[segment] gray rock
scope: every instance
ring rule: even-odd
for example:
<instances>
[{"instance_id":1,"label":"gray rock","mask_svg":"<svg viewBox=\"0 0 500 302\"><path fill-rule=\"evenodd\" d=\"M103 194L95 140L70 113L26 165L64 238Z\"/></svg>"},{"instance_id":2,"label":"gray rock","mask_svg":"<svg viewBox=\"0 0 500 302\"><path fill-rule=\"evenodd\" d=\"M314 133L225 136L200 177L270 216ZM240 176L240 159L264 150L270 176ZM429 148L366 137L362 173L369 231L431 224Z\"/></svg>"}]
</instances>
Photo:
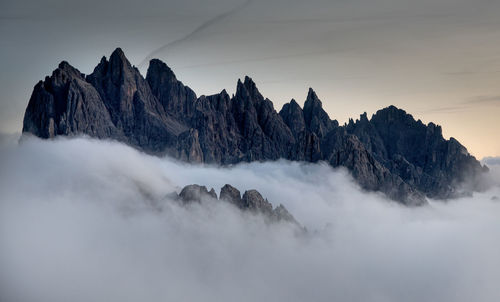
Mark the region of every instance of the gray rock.
<instances>
[{"instance_id":1,"label":"gray rock","mask_svg":"<svg viewBox=\"0 0 500 302\"><path fill-rule=\"evenodd\" d=\"M309 88L308 95L306 100L304 104L304 120L307 127L310 131L314 133L320 138L324 136L336 127L338 127L338 122L330 120L328 114L324 111L322 107L322 103L312 88Z\"/></svg>"},{"instance_id":2,"label":"gray rock","mask_svg":"<svg viewBox=\"0 0 500 302\"><path fill-rule=\"evenodd\" d=\"M146 76L146 80L151 88L151 92L155 95L167 113L168 111L177 118L183 120L192 115L195 102L197 98L195 92L178 80L172 70L163 62L157 59L152 59L150 63Z\"/></svg>"},{"instance_id":3,"label":"gray rock","mask_svg":"<svg viewBox=\"0 0 500 302\"><path fill-rule=\"evenodd\" d=\"M281 203L280 205L276 207L273 211L272 216L275 220L280 221L285 221L298 225L300 225L293 216L288 211Z\"/></svg>"},{"instance_id":4,"label":"gray rock","mask_svg":"<svg viewBox=\"0 0 500 302\"><path fill-rule=\"evenodd\" d=\"M239 190L232 186L228 184L226 184L221 188L220 195L220 200L223 200L228 202L242 209L244 208L244 205L242 201L241 195Z\"/></svg>"},{"instance_id":5,"label":"gray rock","mask_svg":"<svg viewBox=\"0 0 500 302\"><path fill-rule=\"evenodd\" d=\"M196 184L192 184L184 187L179 194L179 198L184 204L188 204L194 202L200 202L204 199L206 198L217 199L217 196L214 189L212 188L209 192L208 190L205 186L201 186Z\"/></svg>"},{"instance_id":6,"label":"gray rock","mask_svg":"<svg viewBox=\"0 0 500 302\"><path fill-rule=\"evenodd\" d=\"M138 69L132 66L125 56L122 50L118 48L111 55L109 61L104 57L94 70L86 79L98 92L105 105L113 123L124 135L126 142L143 150L152 153L171 153L177 144L179 135L190 129L164 110L163 106L153 94L147 81L143 78Z\"/></svg>"},{"instance_id":7,"label":"gray rock","mask_svg":"<svg viewBox=\"0 0 500 302\"><path fill-rule=\"evenodd\" d=\"M350 122L347 127L347 131L357 136L371 154L385 167L393 174L398 176L407 184L429 197L443 199L460 196L457 191L458 186L467 181L472 184L471 190L480 189L480 176L489 169L483 167L456 139L445 140L442 135L441 127L431 123L424 125L421 121L417 121L403 110L391 106L377 112L369 122L366 117L355 123Z\"/></svg>"},{"instance_id":8,"label":"gray rock","mask_svg":"<svg viewBox=\"0 0 500 302\"><path fill-rule=\"evenodd\" d=\"M312 132L308 126L306 128L306 123L304 115L304 112L293 98L290 103L285 104L282 108L279 114L283 120L290 129L294 137L295 141L294 145L290 147L290 152L287 158L291 160L295 160L312 162L316 162L322 158L320 147L320 140L316 133Z\"/></svg>"},{"instance_id":9,"label":"gray rock","mask_svg":"<svg viewBox=\"0 0 500 302\"><path fill-rule=\"evenodd\" d=\"M273 209L272 205L268 200L263 198L261 194L255 190L248 190L241 196L240 191L228 183L221 188L219 200L233 205L243 211L247 211L258 215L262 215L269 222L284 222L291 223L298 227L301 231L305 230L288 211L282 204ZM175 200L180 200L185 205L190 204L194 202L201 203L205 200L210 199L217 200L217 196L213 187L209 192L205 186L201 186L196 184L192 184L184 187L178 195L174 192L165 197Z\"/></svg>"},{"instance_id":10,"label":"gray rock","mask_svg":"<svg viewBox=\"0 0 500 302\"><path fill-rule=\"evenodd\" d=\"M268 216L272 216L273 208L271 204L265 199L262 196L258 191L254 190L248 190L243 194L242 199L243 207L251 211L255 212L262 213Z\"/></svg>"},{"instance_id":11,"label":"gray rock","mask_svg":"<svg viewBox=\"0 0 500 302\"><path fill-rule=\"evenodd\" d=\"M84 75L64 61L53 72L51 77L46 77L45 81L40 81L35 87L25 112L23 124L23 133L30 133L42 138L52 138L58 135L70 135L85 134L99 138L115 138L119 140L124 140L123 133L114 126L104 103L99 94L93 86L85 81Z\"/></svg>"}]
</instances>

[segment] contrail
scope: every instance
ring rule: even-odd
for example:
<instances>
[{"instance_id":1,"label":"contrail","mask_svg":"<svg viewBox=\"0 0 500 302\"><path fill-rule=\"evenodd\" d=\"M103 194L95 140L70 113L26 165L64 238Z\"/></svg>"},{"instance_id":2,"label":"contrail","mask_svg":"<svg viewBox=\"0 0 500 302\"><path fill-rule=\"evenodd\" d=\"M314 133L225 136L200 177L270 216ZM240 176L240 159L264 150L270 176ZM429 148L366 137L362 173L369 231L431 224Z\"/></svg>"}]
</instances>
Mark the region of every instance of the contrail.
<instances>
[{"instance_id":1,"label":"contrail","mask_svg":"<svg viewBox=\"0 0 500 302\"><path fill-rule=\"evenodd\" d=\"M233 14L234 14L243 9L253 2L255 0L246 0L245 2L238 6L232 9L214 17L205 22L196 28L190 33L183 37L168 43L156 49L150 53L140 62L139 67L143 66L158 53L176 45L191 39L195 37L202 32L207 28L219 22L223 19Z\"/></svg>"},{"instance_id":2,"label":"contrail","mask_svg":"<svg viewBox=\"0 0 500 302\"><path fill-rule=\"evenodd\" d=\"M335 51L329 50L324 50L326 51L307 52L291 54L286 54L273 56L261 57L251 58L245 59L227 60L215 62L211 62L191 65L182 66L176 67L177 70L184 69L203 67L210 66L214 66L234 64L250 62L258 62L275 60L289 58L302 57L318 55L324 55L333 53Z\"/></svg>"}]
</instances>

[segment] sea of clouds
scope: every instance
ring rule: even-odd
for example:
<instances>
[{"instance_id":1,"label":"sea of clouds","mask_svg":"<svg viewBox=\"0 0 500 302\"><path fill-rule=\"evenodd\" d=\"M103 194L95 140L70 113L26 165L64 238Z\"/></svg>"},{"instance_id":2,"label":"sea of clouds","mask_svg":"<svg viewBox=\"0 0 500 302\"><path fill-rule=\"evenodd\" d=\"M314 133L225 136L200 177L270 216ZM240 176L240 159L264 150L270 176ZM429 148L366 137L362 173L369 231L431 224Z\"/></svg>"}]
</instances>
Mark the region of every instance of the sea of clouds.
<instances>
[{"instance_id":1,"label":"sea of clouds","mask_svg":"<svg viewBox=\"0 0 500 302\"><path fill-rule=\"evenodd\" d=\"M0 143L0 302L36 302L218 301L500 301L500 172L500 166L489 164L496 184L486 192L448 202L432 201L425 207L408 208L387 200L380 194L362 192L344 169L336 170L324 164L304 164L284 161L244 164L224 168L207 165L190 165L170 159L150 156L118 143L80 138L45 141L34 138L23 139L19 145L15 136L1 136ZM192 182L216 188L217 193L226 182L241 190L256 189L274 205L283 204L308 231L304 236L286 224L267 224L261 217L241 212L226 203L209 201L183 208L166 196Z\"/></svg>"}]
</instances>

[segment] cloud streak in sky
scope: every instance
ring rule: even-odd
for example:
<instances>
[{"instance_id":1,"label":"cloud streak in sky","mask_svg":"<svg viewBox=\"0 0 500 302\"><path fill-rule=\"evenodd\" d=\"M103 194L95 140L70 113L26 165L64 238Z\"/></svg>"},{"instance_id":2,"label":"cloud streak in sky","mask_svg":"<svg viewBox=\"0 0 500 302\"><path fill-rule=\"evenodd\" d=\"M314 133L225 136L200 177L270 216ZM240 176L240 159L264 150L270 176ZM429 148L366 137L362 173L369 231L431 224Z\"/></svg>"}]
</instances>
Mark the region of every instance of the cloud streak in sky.
<instances>
[{"instance_id":1,"label":"cloud streak in sky","mask_svg":"<svg viewBox=\"0 0 500 302\"><path fill-rule=\"evenodd\" d=\"M259 62L276 60L286 58L294 58L312 56L318 56L330 54L334 51L328 50L324 50L326 51L306 52L302 53L284 54L273 56L263 57L259 57L244 59L229 60L214 62L182 66L177 69L181 69L179 70L190 68L195 68L213 66L219 66L223 65L236 64L254 62Z\"/></svg>"},{"instance_id":2,"label":"cloud streak in sky","mask_svg":"<svg viewBox=\"0 0 500 302\"><path fill-rule=\"evenodd\" d=\"M487 95L485 96L476 96L468 98L464 101L461 102L454 106L437 107L422 111L422 112L427 113L457 113L462 112L476 108L486 106L496 106L500 105L500 95Z\"/></svg>"},{"instance_id":3,"label":"cloud streak in sky","mask_svg":"<svg viewBox=\"0 0 500 302\"><path fill-rule=\"evenodd\" d=\"M484 96L479 96L473 97L464 102L463 103L463 104L470 105L487 105L491 104L496 105L500 105L500 95L488 95Z\"/></svg>"},{"instance_id":4,"label":"cloud streak in sky","mask_svg":"<svg viewBox=\"0 0 500 302\"><path fill-rule=\"evenodd\" d=\"M2 194L0 207L0 301L20 301L56 302L71 301L226 301L498 301L500 297L497 286L500 279L500 203L490 199L500 195L500 188L451 202L431 202L431 206L410 209L388 201L383 196L361 192L344 170L334 170L327 165L278 162L242 164L227 168L203 165L189 165L166 158L151 157L117 143L80 139L46 141L26 139L19 146L6 139L0 151L0 190ZM184 209L165 197L171 192L191 182L218 188L229 182L241 190L256 188L275 205L283 203L297 219L309 229L308 236L298 236L286 225L267 225L257 216L245 214L223 203L210 201Z\"/></svg>"},{"instance_id":5,"label":"cloud streak in sky","mask_svg":"<svg viewBox=\"0 0 500 302\"><path fill-rule=\"evenodd\" d=\"M159 53L177 45L195 38L202 33L208 28L213 25L218 23L232 15L237 13L250 5L250 4L256 0L247 0L239 5L210 19L206 21L197 27L191 32L184 36L180 38L170 42L156 49L150 53L139 63L139 67L143 66L156 55Z\"/></svg>"}]
</instances>

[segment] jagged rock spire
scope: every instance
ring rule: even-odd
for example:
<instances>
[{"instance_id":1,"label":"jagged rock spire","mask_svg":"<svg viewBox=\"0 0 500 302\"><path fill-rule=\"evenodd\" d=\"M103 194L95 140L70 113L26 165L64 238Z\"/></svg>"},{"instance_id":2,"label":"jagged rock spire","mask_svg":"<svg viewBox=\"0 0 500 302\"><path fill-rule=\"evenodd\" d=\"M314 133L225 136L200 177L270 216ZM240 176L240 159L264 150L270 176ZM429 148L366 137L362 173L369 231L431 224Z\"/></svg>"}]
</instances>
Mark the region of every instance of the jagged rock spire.
<instances>
[{"instance_id":1,"label":"jagged rock spire","mask_svg":"<svg viewBox=\"0 0 500 302\"><path fill-rule=\"evenodd\" d=\"M305 131L306 127L303 110L293 98L290 103L284 104L279 114L290 129L296 138L301 133Z\"/></svg>"},{"instance_id":2,"label":"jagged rock spire","mask_svg":"<svg viewBox=\"0 0 500 302\"><path fill-rule=\"evenodd\" d=\"M257 87L255 82L248 76L245 76L244 81L243 83L241 80L242 79L238 79L236 92L235 97L236 99L240 99L245 101L256 102L262 101L264 99L262 95L260 93Z\"/></svg>"},{"instance_id":3,"label":"jagged rock spire","mask_svg":"<svg viewBox=\"0 0 500 302\"><path fill-rule=\"evenodd\" d=\"M189 117L193 114L193 109L197 98L195 92L180 81L178 81L173 71L163 62L157 59L150 60L150 63L146 77L148 83L154 96L159 100L165 111L175 116L179 119L183 120Z\"/></svg>"},{"instance_id":4,"label":"jagged rock spire","mask_svg":"<svg viewBox=\"0 0 500 302\"><path fill-rule=\"evenodd\" d=\"M317 134L320 139L339 124L335 121L332 121L329 116L326 112L322 107L322 103L312 88L309 88L307 98L304 104L303 113L304 111L304 119L306 126L311 131Z\"/></svg>"}]
</instances>

